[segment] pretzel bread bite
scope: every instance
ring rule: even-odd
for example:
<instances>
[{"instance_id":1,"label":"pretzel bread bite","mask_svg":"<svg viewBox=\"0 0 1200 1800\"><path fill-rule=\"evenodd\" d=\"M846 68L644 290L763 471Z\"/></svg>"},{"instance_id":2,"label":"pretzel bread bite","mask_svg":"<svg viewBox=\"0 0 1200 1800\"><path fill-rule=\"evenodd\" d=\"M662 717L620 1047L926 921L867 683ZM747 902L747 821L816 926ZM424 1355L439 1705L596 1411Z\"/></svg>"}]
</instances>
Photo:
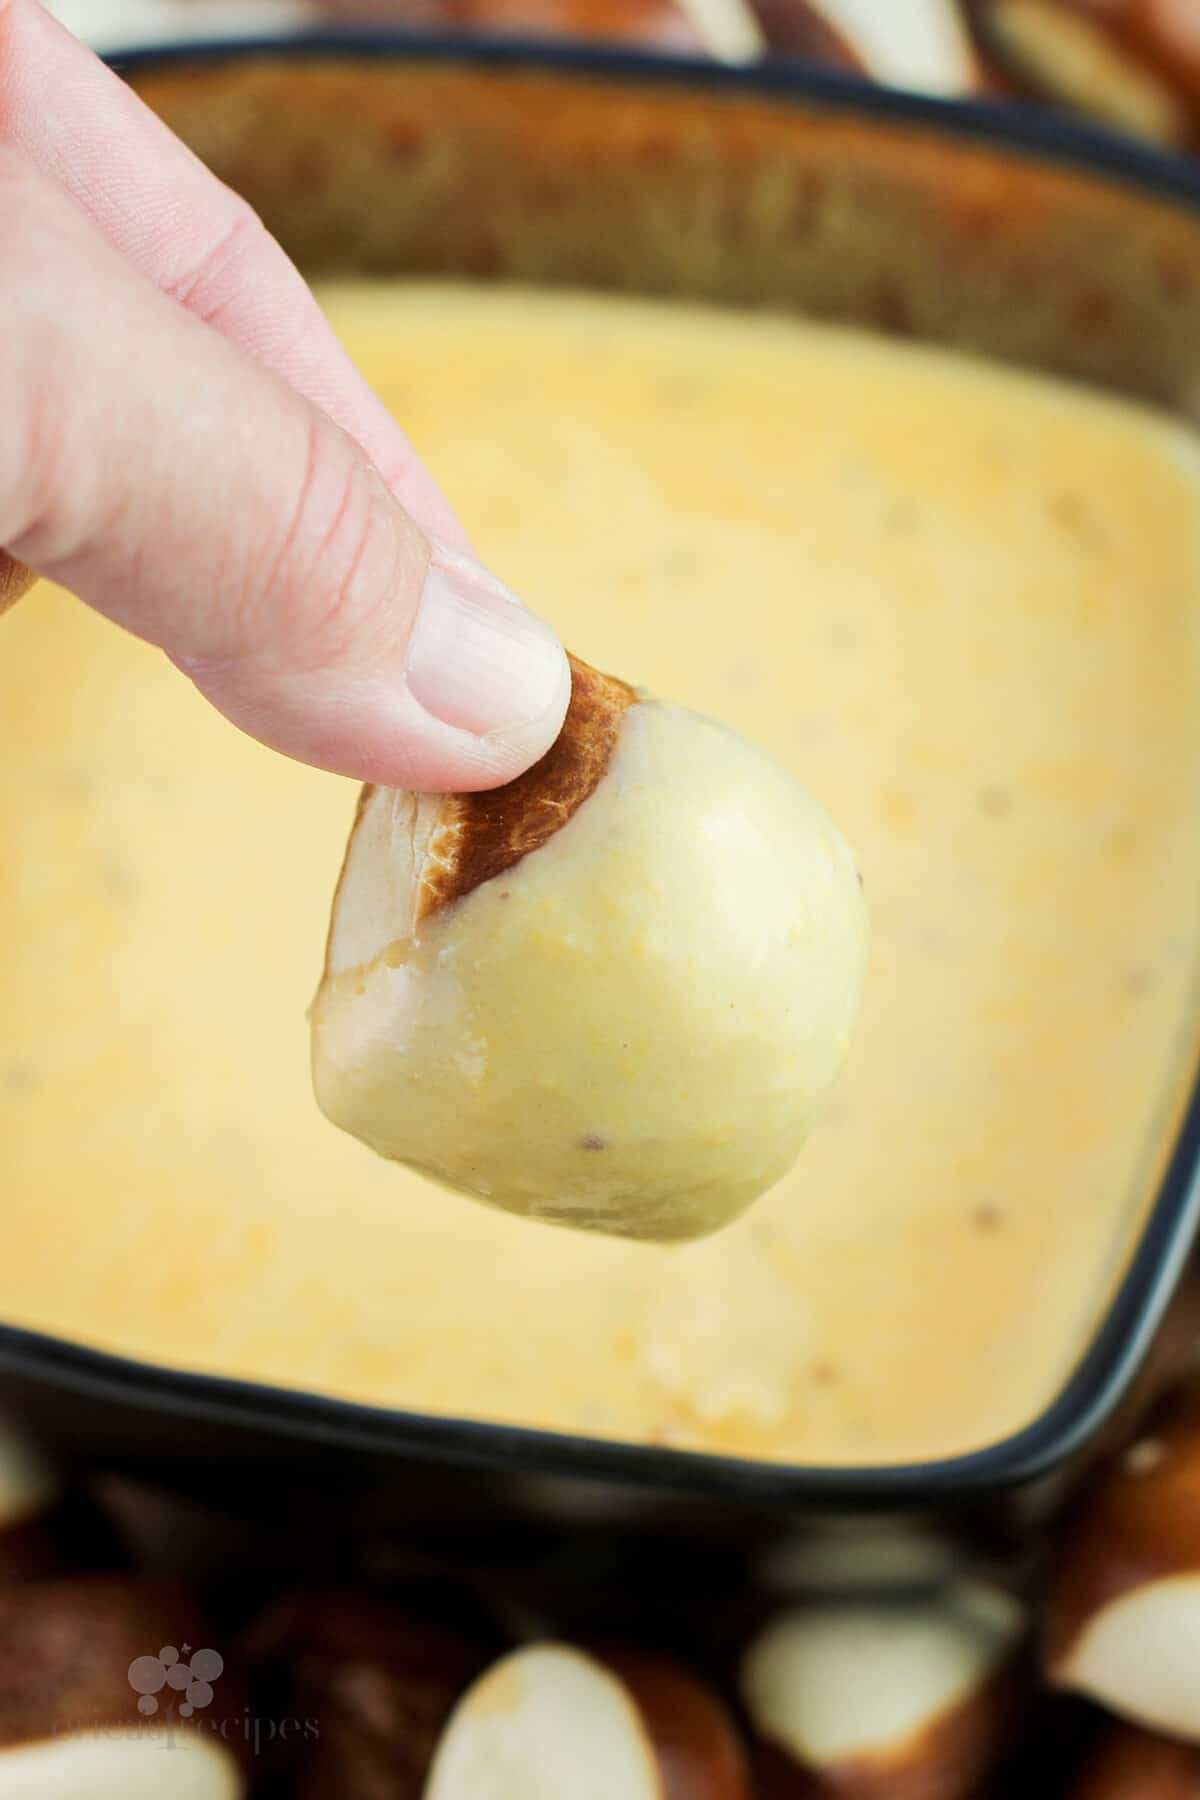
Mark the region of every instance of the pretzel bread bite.
<instances>
[{"instance_id":1,"label":"pretzel bread bite","mask_svg":"<svg viewBox=\"0 0 1200 1800\"><path fill-rule=\"evenodd\" d=\"M826 815L786 772L736 734L698 714L642 697L624 682L573 660L573 696L561 737L542 762L505 788L474 795L428 796L369 788L361 798L333 907L325 970L312 1013L314 1086L330 1120L385 1155L490 1203L538 1219L632 1237L683 1240L719 1229L779 1178L795 1158L843 1058L860 987L866 939L865 912L853 856Z\"/></svg>"}]
</instances>

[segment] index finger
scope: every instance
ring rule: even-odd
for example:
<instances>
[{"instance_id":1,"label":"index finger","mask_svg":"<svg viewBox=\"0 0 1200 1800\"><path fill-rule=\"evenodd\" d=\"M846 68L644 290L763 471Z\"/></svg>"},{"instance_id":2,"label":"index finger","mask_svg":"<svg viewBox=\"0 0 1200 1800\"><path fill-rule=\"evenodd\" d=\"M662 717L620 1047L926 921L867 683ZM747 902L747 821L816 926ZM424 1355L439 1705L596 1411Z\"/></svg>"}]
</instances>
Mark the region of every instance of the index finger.
<instances>
[{"instance_id":1,"label":"index finger","mask_svg":"<svg viewBox=\"0 0 1200 1800\"><path fill-rule=\"evenodd\" d=\"M20 149L71 193L113 245L172 298L269 365L359 442L403 504L429 532L461 548L471 547L448 502L395 421L347 356L300 274L246 203L219 181L116 75L34 0L0 0L0 142Z\"/></svg>"}]
</instances>

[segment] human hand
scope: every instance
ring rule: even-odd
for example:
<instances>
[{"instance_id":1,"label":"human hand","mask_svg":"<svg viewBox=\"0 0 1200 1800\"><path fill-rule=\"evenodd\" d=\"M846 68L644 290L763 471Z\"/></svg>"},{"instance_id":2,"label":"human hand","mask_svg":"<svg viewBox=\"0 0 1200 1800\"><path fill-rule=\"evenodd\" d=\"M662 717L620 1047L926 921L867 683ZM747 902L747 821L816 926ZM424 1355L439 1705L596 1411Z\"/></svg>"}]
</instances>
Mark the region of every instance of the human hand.
<instances>
[{"instance_id":1,"label":"human hand","mask_svg":"<svg viewBox=\"0 0 1200 1800\"><path fill-rule=\"evenodd\" d=\"M361 779L431 791L485 789L515 777L550 746L565 715L568 667L555 635L476 562L463 529L416 453L347 358L299 274L245 203L216 180L119 79L32 0L0 0L0 483L0 546L166 653L233 723L286 755ZM0 551L0 612L15 580Z\"/></svg>"}]
</instances>

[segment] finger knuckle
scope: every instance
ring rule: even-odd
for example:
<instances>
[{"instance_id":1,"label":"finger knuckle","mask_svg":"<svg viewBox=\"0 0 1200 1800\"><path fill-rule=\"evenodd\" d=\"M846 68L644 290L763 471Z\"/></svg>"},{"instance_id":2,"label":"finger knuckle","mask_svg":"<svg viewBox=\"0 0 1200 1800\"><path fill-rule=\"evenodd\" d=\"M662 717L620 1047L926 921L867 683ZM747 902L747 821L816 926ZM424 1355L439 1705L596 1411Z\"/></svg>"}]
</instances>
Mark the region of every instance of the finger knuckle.
<instances>
[{"instance_id":1,"label":"finger knuckle","mask_svg":"<svg viewBox=\"0 0 1200 1800\"><path fill-rule=\"evenodd\" d=\"M11 152L0 152L0 214L5 220L6 270L0 277L0 433L0 542L28 547L27 539L56 537L71 457L68 443L71 409L67 401L78 374L73 336L64 313L53 219L38 210L36 188Z\"/></svg>"},{"instance_id":2,"label":"finger knuckle","mask_svg":"<svg viewBox=\"0 0 1200 1800\"><path fill-rule=\"evenodd\" d=\"M254 269L268 234L260 218L251 206L239 196L230 195L231 210L221 234L179 273L162 284L166 294L206 323L216 324L224 310L254 277Z\"/></svg>"},{"instance_id":3,"label":"finger knuckle","mask_svg":"<svg viewBox=\"0 0 1200 1800\"><path fill-rule=\"evenodd\" d=\"M291 659L309 668L344 659L355 639L370 629L373 616L396 599L404 586L399 539L393 523L394 506L370 465L334 427L314 412L309 423L305 467L280 542L261 587L259 604L273 620L285 620Z\"/></svg>"}]
</instances>

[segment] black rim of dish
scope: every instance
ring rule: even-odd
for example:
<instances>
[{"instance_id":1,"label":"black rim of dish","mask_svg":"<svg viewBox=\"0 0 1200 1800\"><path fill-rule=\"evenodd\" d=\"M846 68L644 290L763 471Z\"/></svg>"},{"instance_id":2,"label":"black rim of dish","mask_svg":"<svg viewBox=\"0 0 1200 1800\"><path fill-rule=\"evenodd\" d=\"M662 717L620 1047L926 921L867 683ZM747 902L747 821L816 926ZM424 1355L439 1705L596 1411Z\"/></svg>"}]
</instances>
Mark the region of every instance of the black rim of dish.
<instances>
[{"instance_id":1,"label":"black rim of dish","mask_svg":"<svg viewBox=\"0 0 1200 1800\"><path fill-rule=\"evenodd\" d=\"M83 1398L300 1441L377 1457L392 1456L544 1477L576 1477L654 1492L754 1506L804 1503L860 1508L939 1504L1011 1490L1054 1472L1092 1439L1127 1394L1180 1279L1200 1220L1200 1079L1194 1084L1159 1191L1126 1274L1088 1348L1052 1402L1028 1426L998 1442L954 1458L905 1464L840 1467L769 1463L372 1406L257 1382L163 1368L31 1330L0 1325L0 1371L19 1386L65 1389ZM1200 213L1200 163L1157 152L1058 114L1002 102L946 100L888 90L781 59L767 66L731 68L694 58L524 40L409 35L395 30L356 30L193 42L105 53L118 72L244 59L333 57L441 62L693 87L703 92L747 95L875 119L890 119L1123 182Z\"/></svg>"}]
</instances>

